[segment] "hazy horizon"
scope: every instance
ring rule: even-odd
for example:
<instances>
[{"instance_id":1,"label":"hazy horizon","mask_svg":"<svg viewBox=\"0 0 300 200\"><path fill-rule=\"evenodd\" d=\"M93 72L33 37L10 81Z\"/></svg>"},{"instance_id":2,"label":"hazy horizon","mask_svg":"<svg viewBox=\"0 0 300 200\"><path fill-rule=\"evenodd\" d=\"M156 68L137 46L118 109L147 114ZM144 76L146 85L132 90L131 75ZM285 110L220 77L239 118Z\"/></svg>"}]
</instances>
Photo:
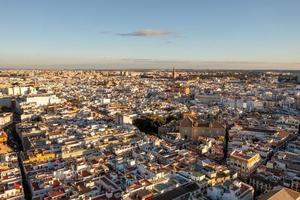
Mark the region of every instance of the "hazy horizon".
<instances>
[{"instance_id":1,"label":"hazy horizon","mask_svg":"<svg viewBox=\"0 0 300 200\"><path fill-rule=\"evenodd\" d=\"M25 65L0 65L0 69L89 69L94 70L109 69L115 70L122 69L138 69L171 69L174 67L177 69L205 70L250 70L300 70L300 63L282 63L260 62L225 62L203 61L176 61L162 60L140 59L125 59L115 60L105 59L101 64L97 63L82 63L78 61L74 63L66 64L56 64L48 65L40 63L41 64L35 64L33 63Z\"/></svg>"}]
</instances>

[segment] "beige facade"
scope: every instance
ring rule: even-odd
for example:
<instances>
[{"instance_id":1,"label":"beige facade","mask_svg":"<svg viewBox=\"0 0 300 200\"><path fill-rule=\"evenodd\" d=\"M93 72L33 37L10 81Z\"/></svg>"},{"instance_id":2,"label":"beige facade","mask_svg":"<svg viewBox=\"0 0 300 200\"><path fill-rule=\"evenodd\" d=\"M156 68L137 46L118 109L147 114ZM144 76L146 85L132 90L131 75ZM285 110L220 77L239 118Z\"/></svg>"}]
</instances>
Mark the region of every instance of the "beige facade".
<instances>
[{"instance_id":1,"label":"beige facade","mask_svg":"<svg viewBox=\"0 0 300 200\"><path fill-rule=\"evenodd\" d=\"M184 119L183 119L180 124L179 131L181 135L182 138L185 138L194 140L198 140L199 136L214 137L224 136L225 134L225 128L218 123L214 122L208 123L200 123L189 117L188 117Z\"/></svg>"}]
</instances>

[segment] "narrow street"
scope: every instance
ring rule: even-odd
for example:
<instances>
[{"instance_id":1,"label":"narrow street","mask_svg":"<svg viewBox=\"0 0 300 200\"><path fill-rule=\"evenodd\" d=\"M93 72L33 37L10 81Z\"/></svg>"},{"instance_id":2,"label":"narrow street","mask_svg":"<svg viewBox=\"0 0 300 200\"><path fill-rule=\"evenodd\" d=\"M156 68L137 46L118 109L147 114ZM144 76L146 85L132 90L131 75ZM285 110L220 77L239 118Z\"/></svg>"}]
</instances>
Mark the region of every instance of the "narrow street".
<instances>
[{"instance_id":1,"label":"narrow street","mask_svg":"<svg viewBox=\"0 0 300 200\"><path fill-rule=\"evenodd\" d=\"M9 138L8 145L16 152L17 152L18 157L18 161L21 173L22 179L22 183L24 191L24 195L26 200L30 200L32 199L31 196L30 188L28 182L26 178L26 174L25 174L22 160L23 148L22 143L16 131L16 124L20 122L20 115L14 108L13 117L13 123L7 127L6 126L5 131L9 133Z\"/></svg>"}]
</instances>

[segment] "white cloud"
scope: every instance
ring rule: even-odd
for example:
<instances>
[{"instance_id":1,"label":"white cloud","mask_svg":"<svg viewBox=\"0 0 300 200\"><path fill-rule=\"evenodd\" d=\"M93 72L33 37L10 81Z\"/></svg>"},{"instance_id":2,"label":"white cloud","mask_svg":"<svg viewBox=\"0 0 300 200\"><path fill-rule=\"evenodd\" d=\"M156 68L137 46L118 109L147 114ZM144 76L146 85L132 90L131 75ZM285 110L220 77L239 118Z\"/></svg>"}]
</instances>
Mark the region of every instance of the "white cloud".
<instances>
[{"instance_id":1,"label":"white cloud","mask_svg":"<svg viewBox=\"0 0 300 200\"><path fill-rule=\"evenodd\" d=\"M116 34L120 36L124 36L127 37L125 36L142 37L164 37L175 36L176 34L174 32L158 30L146 29L142 30L140 30L132 32L124 33L118 33Z\"/></svg>"}]
</instances>

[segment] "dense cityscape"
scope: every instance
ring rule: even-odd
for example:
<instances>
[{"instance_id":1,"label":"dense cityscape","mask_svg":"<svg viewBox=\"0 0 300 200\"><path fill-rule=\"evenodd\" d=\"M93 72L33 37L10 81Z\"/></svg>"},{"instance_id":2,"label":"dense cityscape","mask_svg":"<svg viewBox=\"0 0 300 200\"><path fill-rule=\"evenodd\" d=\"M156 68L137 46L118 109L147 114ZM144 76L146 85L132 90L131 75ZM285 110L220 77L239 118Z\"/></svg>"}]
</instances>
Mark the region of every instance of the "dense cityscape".
<instances>
[{"instance_id":1,"label":"dense cityscape","mask_svg":"<svg viewBox=\"0 0 300 200\"><path fill-rule=\"evenodd\" d=\"M300 198L300 71L207 71L170 68L163 70L0 70L0 200L76 200L169 200L173 199L184 200L258 200L276 199L287 200Z\"/></svg>"}]
</instances>

